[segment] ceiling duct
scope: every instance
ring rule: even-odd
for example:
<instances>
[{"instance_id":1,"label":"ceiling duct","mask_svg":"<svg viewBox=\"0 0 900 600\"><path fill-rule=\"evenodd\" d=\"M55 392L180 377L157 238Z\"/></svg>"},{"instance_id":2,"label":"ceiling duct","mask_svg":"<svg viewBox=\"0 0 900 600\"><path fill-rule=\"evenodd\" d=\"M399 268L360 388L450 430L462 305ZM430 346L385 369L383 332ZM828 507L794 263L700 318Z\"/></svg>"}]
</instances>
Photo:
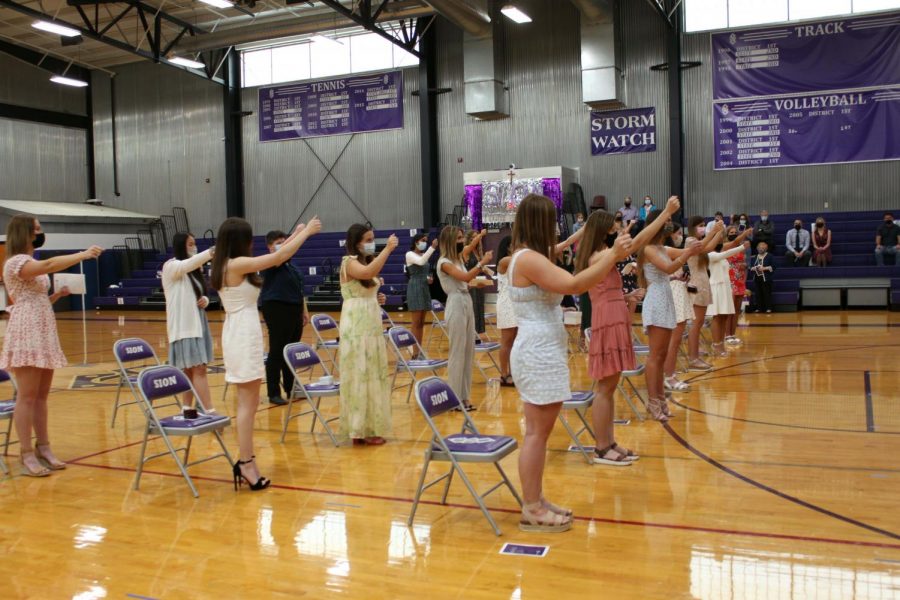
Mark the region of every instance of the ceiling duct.
<instances>
[{"instance_id":1,"label":"ceiling duct","mask_svg":"<svg viewBox=\"0 0 900 600\"><path fill-rule=\"evenodd\" d=\"M602 109L612 109L626 107L626 81L618 59L617 33L615 23L615 0L571 0L581 12L581 61L583 102L593 108Z\"/></svg>"},{"instance_id":2,"label":"ceiling duct","mask_svg":"<svg viewBox=\"0 0 900 600\"><path fill-rule=\"evenodd\" d=\"M509 116L508 88L506 83L505 26L503 19L499 18L499 11L494 10L489 17L485 16L486 32L483 27L464 29L463 41L464 96L466 113L479 119L501 119ZM482 6L485 15L488 7Z\"/></svg>"},{"instance_id":3,"label":"ceiling duct","mask_svg":"<svg viewBox=\"0 0 900 600\"><path fill-rule=\"evenodd\" d=\"M275 40L326 31L332 31L357 27L358 24L333 12L329 12L312 16L299 18L292 14L288 14L247 25L197 36L183 38L176 47L176 53L193 53L270 40ZM393 10L387 9L379 15L377 22L387 22L402 19L414 19L434 14L434 10L425 5L416 5Z\"/></svg>"}]
</instances>

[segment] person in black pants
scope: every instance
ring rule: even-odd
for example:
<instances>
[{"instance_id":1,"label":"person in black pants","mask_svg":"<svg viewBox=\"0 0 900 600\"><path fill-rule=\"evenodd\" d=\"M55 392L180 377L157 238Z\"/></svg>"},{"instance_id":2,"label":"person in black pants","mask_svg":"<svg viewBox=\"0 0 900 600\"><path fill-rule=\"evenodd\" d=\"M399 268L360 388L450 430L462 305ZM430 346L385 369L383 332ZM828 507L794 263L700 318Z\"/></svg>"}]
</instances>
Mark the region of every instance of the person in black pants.
<instances>
[{"instance_id":1,"label":"person in black pants","mask_svg":"<svg viewBox=\"0 0 900 600\"><path fill-rule=\"evenodd\" d=\"M753 260L751 270L754 275L754 279L756 295L755 300L756 312L772 313L773 309L772 293L773 283L774 261L772 257L768 252L768 246L766 242L760 242L757 246L757 254Z\"/></svg>"},{"instance_id":2,"label":"person in black pants","mask_svg":"<svg viewBox=\"0 0 900 600\"><path fill-rule=\"evenodd\" d=\"M284 362L283 349L287 345L301 340L303 327L310 321L303 293L303 280L301 274L288 260L280 265L263 271L263 283L260 295L261 308L269 336L269 348L266 363L266 376L268 400L272 404L283 405L288 403L281 395L279 383L283 383L284 390L290 396L294 383L293 370ZM266 234L266 243L270 253L278 250L287 237L284 232L276 230Z\"/></svg>"}]
</instances>

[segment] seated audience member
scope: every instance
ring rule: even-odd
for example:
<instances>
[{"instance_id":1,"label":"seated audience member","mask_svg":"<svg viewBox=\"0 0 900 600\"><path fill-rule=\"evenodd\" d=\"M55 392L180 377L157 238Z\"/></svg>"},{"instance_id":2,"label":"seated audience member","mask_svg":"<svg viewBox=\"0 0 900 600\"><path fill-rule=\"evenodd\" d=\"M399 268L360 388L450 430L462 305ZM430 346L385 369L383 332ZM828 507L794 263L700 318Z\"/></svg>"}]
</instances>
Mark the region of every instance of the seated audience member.
<instances>
[{"instance_id":1,"label":"seated audience member","mask_svg":"<svg viewBox=\"0 0 900 600\"><path fill-rule=\"evenodd\" d=\"M632 199L630 196L626 196L624 200L624 205L617 211L622 214L622 216L626 224L637 219L637 209L632 206Z\"/></svg>"},{"instance_id":2,"label":"seated audience member","mask_svg":"<svg viewBox=\"0 0 900 600\"><path fill-rule=\"evenodd\" d=\"M786 256L790 266L806 266L811 255L810 249L810 233L803 228L802 220L795 219L793 227L786 235Z\"/></svg>"},{"instance_id":3,"label":"seated audience member","mask_svg":"<svg viewBox=\"0 0 900 600\"><path fill-rule=\"evenodd\" d=\"M812 239L813 247L813 261L816 266L824 267L831 263L832 259L831 244L832 246L832 231L826 227L824 217L817 217Z\"/></svg>"},{"instance_id":4,"label":"seated audience member","mask_svg":"<svg viewBox=\"0 0 900 600\"><path fill-rule=\"evenodd\" d=\"M722 224L724 230L724 215L721 211L717 211L714 216L714 219L708 222L706 226L707 230L712 229L715 224L718 223Z\"/></svg>"},{"instance_id":5,"label":"seated audience member","mask_svg":"<svg viewBox=\"0 0 900 600\"><path fill-rule=\"evenodd\" d=\"M876 264L880 266L884 265L884 255L893 255L895 263L897 265L897 256L900 255L900 227L894 222L892 213L886 212L883 217L884 222L878 229L876 233L876 243L875 254Z\"/></svg>"},{"instance_id":6,"label":"seated audience member","mask_svg":"<svg viewBox=\"0 0 900 600\"><path fill-rule=\"evenodd\" d=\"M648 215L654 210L657 210L653 202L652 198L649 194L644 197L643 204L638 212L638 220L643 222L647 220Z\"/></svg>"},{"instance_id":7,"label":"seated audience member","mask_svg":"<svg viewBox=\"0 0 900 600\"><path fill-rule=\"evenodd\" d=\"M738 233L742 232L750 226L749 216L745 213L741 213L739 216L737 225Z\"/></svg>"},{"instance_id":8,"label":"seated audience member","mask_svg":"<svg viewBox=\"0 0 900 600\"><path fill-rule=\"evenodd\" d=\"M753 235L753 245L758 248L759 244L765 242L767 250L775 252L774 224L769 219L769 213L765 210L760 211L760 217L756 224L753 225L754 232Z\"/></svg>"},{"instance_id":9,"label":"seated audience member","mask_svg":"<svg viewBox=\"0 0 900 600\"><path fill-rule=\"evenodd\" d=\"M773 309L772 295L773 281L773 273L775 269L774 262L772 255L768 253L768 248L766 242L760 242L757 247L757 253L751 268L754 277L755 291L755 303L756 307L755 312L760 312L771 313Z\"/></svg>"},{"instance_id":10,"label":"seated audience member","mask_svg":"<svg viewBox=\"0 0 900 600\"><path fill-rule=\"evenodd\" d=\"M584 215L580 212L576 213L575 221L573 224L573 233L576 233L580 228L584 226Z\"/></svg>"}]
</instances>

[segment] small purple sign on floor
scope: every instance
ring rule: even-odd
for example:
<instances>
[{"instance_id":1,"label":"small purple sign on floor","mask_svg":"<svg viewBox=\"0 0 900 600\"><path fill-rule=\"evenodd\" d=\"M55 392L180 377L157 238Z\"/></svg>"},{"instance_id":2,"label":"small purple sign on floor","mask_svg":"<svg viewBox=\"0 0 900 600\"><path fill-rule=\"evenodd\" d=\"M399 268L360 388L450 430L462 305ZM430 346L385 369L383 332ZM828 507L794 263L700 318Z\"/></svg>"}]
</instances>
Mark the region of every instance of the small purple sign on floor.
<instances>
[{"instance_id":1,"label":"small purple sign on floor","mask_svg":"<svg viewBox=\"0 0 900 600\"><path fill-rule=\"evenodd\" d=\"M549 546L530 545L524 544L505 543L499 552L500 554L526 556L537 557L545 557L549 551Z\"/></svg>"}]
</instances>

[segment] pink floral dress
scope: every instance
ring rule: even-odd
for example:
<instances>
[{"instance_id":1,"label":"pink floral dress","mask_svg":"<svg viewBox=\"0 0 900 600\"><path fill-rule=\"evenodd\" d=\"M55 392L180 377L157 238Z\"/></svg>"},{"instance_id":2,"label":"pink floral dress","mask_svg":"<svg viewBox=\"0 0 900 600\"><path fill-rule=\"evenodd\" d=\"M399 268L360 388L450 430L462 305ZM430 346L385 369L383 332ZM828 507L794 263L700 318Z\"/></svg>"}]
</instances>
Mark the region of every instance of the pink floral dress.
<instances>
[{"instance_id":1,"label":"pink floral dress","mask_svg":"<svg viewBox=\"0 0 900 600\"><path fill-rule=\"evenodd\" d=\"M34 258L25 254L19 254L7 259L4 268L4 281L8 292L14 303L9 309L10 315L2 350L0 354L0 368L35 367L46 369L55 369L65 367L67 362L59 343L55 318L48 294L50 279L47 274L24 280L19 275L24 265Z\"/></svg>"}]
</instances>

